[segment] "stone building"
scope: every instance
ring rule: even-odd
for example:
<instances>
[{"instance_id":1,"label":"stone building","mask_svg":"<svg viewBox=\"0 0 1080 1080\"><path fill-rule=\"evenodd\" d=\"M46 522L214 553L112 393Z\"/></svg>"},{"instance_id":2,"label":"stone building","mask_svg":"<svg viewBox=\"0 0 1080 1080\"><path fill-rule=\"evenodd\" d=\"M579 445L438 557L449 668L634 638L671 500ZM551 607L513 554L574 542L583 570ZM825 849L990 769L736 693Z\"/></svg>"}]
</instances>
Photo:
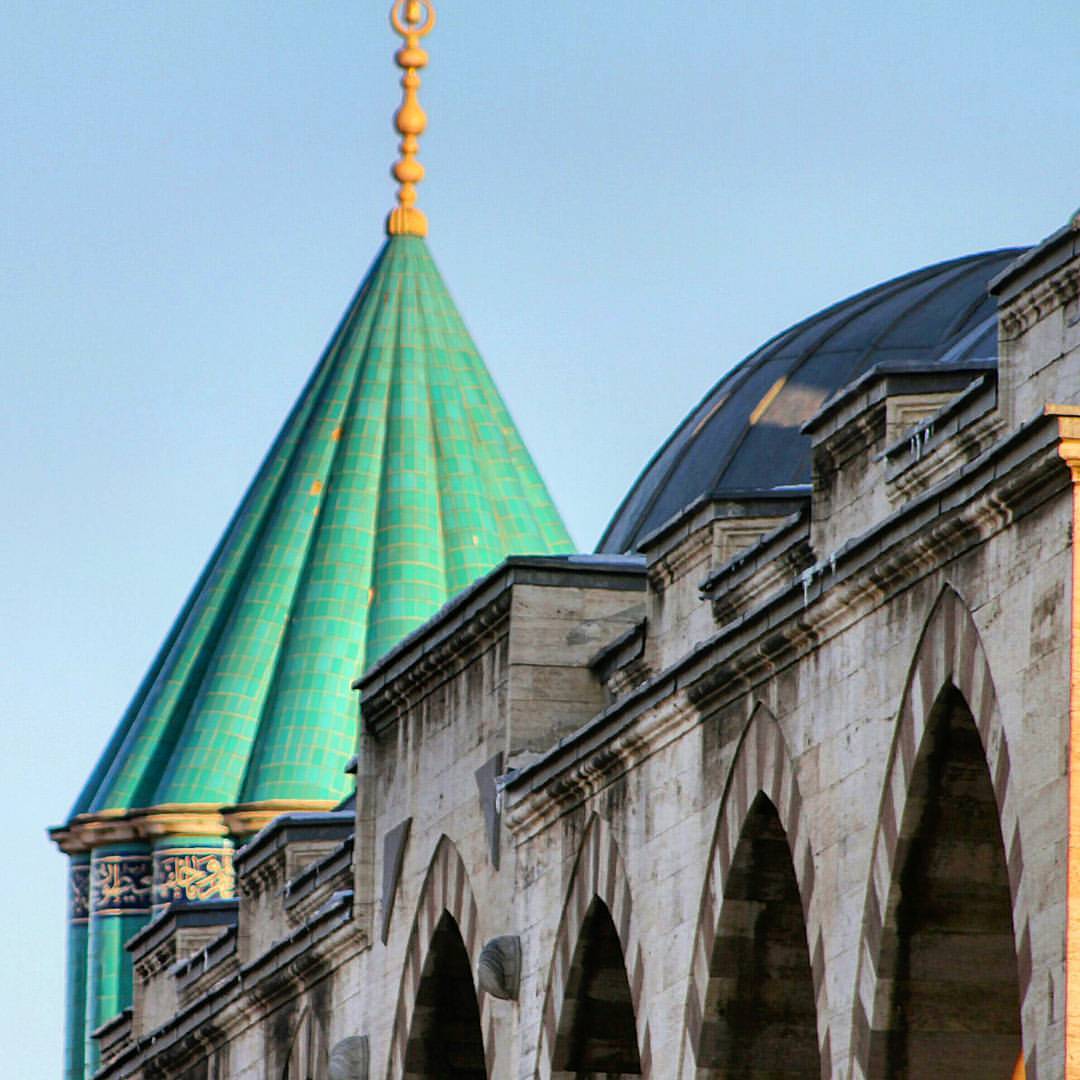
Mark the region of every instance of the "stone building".
<instances>
[{"instance_id":1,"label":"stone building","mask_svg":"<svg viewBox=\"0 0 1080 1080\"><path fill-rule=\"evenodd\" d=\"M430 255L423 212L416 208L416 139L424 124L415 93L425 55L403 17L406 97L397 122L403 136L399 204L387 223L388 239L357 292L73 807L52 838L69 857L71 909L68 932L66 1076L82 1080L97 1072L96 1028L131 1004L132 968L124 943L165 905L235 897L234 850L280 813L334 809L353 788L343 768L355 750L358 703L348 684L355 675L508 554L567 552L570 538Z\"/></svg>"},{"instance_id":2,"label":"stone building","mask_svg":"<svg viewBox=\"0 0 1080 1080\"><path fill-rule=\"evenodd\" d=\"M619 1077L1052 1078L1080 1075L1080 796L1078 784L1080 587L1074 540L1080 505L1080 215L1037 247L964 257L870 288L775 337L720 380L659 450L616 513L596 555L512 553L375 660L353 684L359 715L354 793L333 808L297 809L269 819L235 854L236 896L170 900L125 943L133 972L131 1005L95 1030L101 1077L272 1080ZM426 4L405 2L400 19L408 87Z\"/></svg>"},{"instance_id":3,"label":"stone building","mask_svg":"<svg viewBox=\"0 0 1080 1080\"><path fill-rule=\"evenodd\" d=\"M1077 940L1075 739L1080 693L1071 676L1079 600L1073 568L1080 453L1080 220L1028 252L981 255L911 274L847 300L775 339L724 378L659 453L616 515L599 555L508 558L370 667L356 685L363 702L356 798L333 812L282 815L237 853L238 899L169 907L128 943L135 970L134 1006L100 1031L104 1077L262 1078L651 1076L656 1077L1061 1077L1075 1074ZM785 453L757 453L757 437Z\"/></svg>"}]
</instances>

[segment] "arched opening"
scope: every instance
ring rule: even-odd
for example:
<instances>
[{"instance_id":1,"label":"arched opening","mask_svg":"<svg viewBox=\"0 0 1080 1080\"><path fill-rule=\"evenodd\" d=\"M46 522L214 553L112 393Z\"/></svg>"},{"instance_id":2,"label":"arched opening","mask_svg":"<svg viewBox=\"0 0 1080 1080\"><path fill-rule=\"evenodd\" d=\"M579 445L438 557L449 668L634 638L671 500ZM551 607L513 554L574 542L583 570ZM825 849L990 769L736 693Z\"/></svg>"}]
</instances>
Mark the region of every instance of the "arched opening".
<instances>
[{"instance_id":1,"label":"arched opening","mask_svg":"<svg viewBox=\"0 0 1080 1080\"><path fill-rule=\"evenodd\" d=\"M738 842L726 884L716 940L710 962L709 983L697 1053L698 1078L758 1080L777 1077L819 1078L821 1074L814 989L803 910L787 837L772 801L760 793L751 807Z\"/></svg>"},{"instance_id":2,"label":"arched opening","mask_svg":"<svg viewBox=\"0 0 1080 1080\"><path fill-rule=\"evenodd\" d=\"M324 1026L310 1007L305 1007L297 1020L285 1067L282 1074L282 1080L326 1080L328 1050L327 1046ZM213 1077L217 1074L210 1070L209 1076Z\"/></svg>"},{"instance_id":3,"label":"arched opening","mask_svg":"<svg viewBox=\"0 0 1080 1080\"><path fill-rule=\"evenodd\" d=\"M870 1076L882 1079L938 1075L955 1080L988 1080L1022 1075L1019 983L1006 858L992 781L977 728L964 697L950 685L934 705L913 774L899 840L878 965L878 999L870 1057Z\"/></svg>"},{"instance_id":4,"label":"arched opening","mask_svg":"<svg viewBox=\"0 0 1080 1080\"><path fill-rule=\"evenodd\" d=\"M599 897L594 897L583 923L570 967L555 1044L552 1071L571 1075L583 1080L598 1077L614 1080L619 1077L642 1075L637 1039L635 1014L622 946L608 907Z\"/></svg>"},{"instance_id":5,"label":"arched opening","mask_svg":"<svg viewBox=\"0 0 1080 1080\"><path fill-rule=\"evenodd\" d=\"M445 911L435 929L420 980L405 1057L404 1075L409 1080L441 1080L446 1077L461 1080L487 1080L479 1007L468 955L457 922Z\"/></svg>"}]
</instances>

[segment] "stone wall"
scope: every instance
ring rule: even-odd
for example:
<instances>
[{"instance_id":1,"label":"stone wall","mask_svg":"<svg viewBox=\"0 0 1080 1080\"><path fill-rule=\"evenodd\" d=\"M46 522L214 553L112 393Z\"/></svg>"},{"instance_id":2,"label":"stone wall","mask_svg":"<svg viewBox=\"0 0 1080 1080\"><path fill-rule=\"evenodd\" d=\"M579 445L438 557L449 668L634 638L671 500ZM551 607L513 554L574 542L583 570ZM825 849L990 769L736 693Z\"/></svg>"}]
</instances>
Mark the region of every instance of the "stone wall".
<instances>
[{"instance_id":1,"label":"stone wall","mask_svg":"<svg viewBox=\"0 0 1080 1080\"><path fill-rule=\"evenodd\" d=\"M813 488L767 506L698 505L646 542L646 559L511 559L393 651L358 683L363 711L355 810L270 825L237 858L243 901L194 928L173 912L136 939L137 1013L108 1030L105 1077L563 1077L593 1072L666 1078L773 1074L781 1059L800 1076L989 1075L1022 1051L1029 1079L1070 1076L1078 948L1069 879L1077 876L1076 729L1080 710L1073 659L1080 610L1074 578L1080 446L1080 341L1076 335L1076 231L1067 228L999 281L1005 330L1001 373L971 370L954 386L929 373L867 380L808 424L818 470ZM908 454L902 424L914 422L920 452Z\"/></svg>"}]
</instances>

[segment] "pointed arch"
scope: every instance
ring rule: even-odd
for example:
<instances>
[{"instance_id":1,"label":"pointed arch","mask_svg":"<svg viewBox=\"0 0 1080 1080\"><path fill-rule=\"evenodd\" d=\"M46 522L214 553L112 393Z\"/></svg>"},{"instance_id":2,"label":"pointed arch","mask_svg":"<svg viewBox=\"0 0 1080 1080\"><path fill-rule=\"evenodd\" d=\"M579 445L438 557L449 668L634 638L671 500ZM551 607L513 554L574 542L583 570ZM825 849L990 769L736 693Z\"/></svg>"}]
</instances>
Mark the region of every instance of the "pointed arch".
<instances>
[{"instance_id":1,"label":"pointed arch","mask_svg":"<svg viewBox=\"0 0 1080 1080\"><path fill-rule=\"evenodd\" d=\"M648 1021L642 998L644 975L642 952L632 916L632 899L624 864L615 839L606 821L594 813L587 824L575 864L556 937L542 1014L536 1075L543 1080L572 1074L554 1072L559 1024L571 985L575 954L584 934L600 925L603 934L612 928L624 962L641 1077L651 1076L651 1054ZM601 946L610 954L612 942L607 938Z\"/></svg>"},{"instance_id":2,"label":"pointed arch","mask_svg":"<svg viewBox=\"0 0 1080 1080\"><path fill-rule=\"evenodd\" d=\"M1021 1017L1031 978L1031 939L1023 881L1023 859L1017 800L1011 775L1011 758L989 663L978 629L966 604L951 586L945 586L930 612L910 666L887 764L871 862L858 962L851 1045L852 1075L863 1080L871 1074L871 1053L890 1023L880 1012L887 1008L878 969L897 915L897 875L905 870L921 817L927 765L946 711L961 703L978 738L979 767L984 767L1000 832L1000 849L1007 878ZM1030 1040L1023 1046L1028 1080L1037 1077L1035 1046Z\"/></svg>"},{"instance_id":3,"label":"pointed arch","mask_svg":"<svg viewBox=\"0 0 1080 1080\"><path fill-rule=\"evenodd\" d=\"M641 1069L632 993L626 970L626 961L610 911L600 897L594 897L588 908L570 965L564 998L553 1050L553 1074L640 1076Z\"/></svg>"},{"instance_id":4,"label":"pointed arch","mask_svg":"<svg viewBox=\"0 0 1080 1080\"><path fill-rule=\"evenodd\" d=\"M452 916L444 910L434 931L415 998L415 1005L404 1057L403 1080L487 1080L484 1042L477 995L471 964L458 925Z\"/></svg>"},{"instance_id":5,"label":"pointed arch","mask_svg":"<svg viewBox=\"0 0 1080 1080\"><path fill-rule=\"evenodd\" d=\"M296 1022L288 1056L281 1080L327 1080L329 1049L324 1024L311 1005L304 1005Z\"/></svg>"},{"instance_id":6,"label":"pointed arch","mask_svg":"<svg viewBox=\"0 0 1080 1080\"><path fill-rule=\"evenodd\" d=\"M769 843L776 852L778 841L785 841L790 860L779 860L791 873L796 896L801 916L811 985L805 989L812 996L817 1056L823 1078L832 1074L821 926L812 903L815 881L812 847L794 767L780 726L766 705L757 704L741 736L725 784L711 848L696 928L687 998L679 1075L686 1078L698 1075L698 1056L708 1021L710 979L723 926L725 899L732 881L745 870L746 840Z\"/></svg>"},{"instance_id":7,"label":"pointed arch","mask_svg":"<svg viewBox=\"0 0 1080 1080\"><path fill-rule=\"evenodd\" d=\"M432 966L440 956L449 956L453 973L464 981L456 958L466 957L468 964L468 979L475 993L487 1075L491 1076L494 1063L494 1041L488 996L474 984L474 976L481 946L477 907L464 863L455 845L443 834L438 842L423 882L406 950L391 1039L387 1080L397 1080L406 1075L407 1050L416 1016L419 993L426 974L430 976Z\"/></svg>"}]
</instances>

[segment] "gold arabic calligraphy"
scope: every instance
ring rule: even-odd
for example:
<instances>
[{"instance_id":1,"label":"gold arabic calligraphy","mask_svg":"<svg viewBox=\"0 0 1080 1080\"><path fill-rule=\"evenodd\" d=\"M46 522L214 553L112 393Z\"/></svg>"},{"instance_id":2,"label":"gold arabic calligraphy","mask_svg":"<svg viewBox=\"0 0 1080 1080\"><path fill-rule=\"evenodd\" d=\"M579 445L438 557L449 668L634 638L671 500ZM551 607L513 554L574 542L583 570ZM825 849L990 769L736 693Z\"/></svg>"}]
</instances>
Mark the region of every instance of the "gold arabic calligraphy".
<instances>
[{"instance_id":1,"label":"gold arabic calligraphy","mask_svg":"<svg viewBox=\"0 0 1080 1080\"><path fill-rule=\"evenodd\" d=\"M91 910L94 914L140 912L149 907L151 877L149 858L142 856L121 856L96 857L92 869L91 894Z\"/></svg>"},{"instance_id":2,"label":"gold arabic calligraphy","mask_svg":"<svg viewBox=\"0 0 1080 1080\"><path fill-rule=\"evenodd\" d=\"M232 898L235 894L235 877L232 862L232 851L221 849L211 852L197 852L159 853L159 861L155 878L155 903L163 904L178 900L193 902L218 898Z\"/></svg>"}]
</instances>

